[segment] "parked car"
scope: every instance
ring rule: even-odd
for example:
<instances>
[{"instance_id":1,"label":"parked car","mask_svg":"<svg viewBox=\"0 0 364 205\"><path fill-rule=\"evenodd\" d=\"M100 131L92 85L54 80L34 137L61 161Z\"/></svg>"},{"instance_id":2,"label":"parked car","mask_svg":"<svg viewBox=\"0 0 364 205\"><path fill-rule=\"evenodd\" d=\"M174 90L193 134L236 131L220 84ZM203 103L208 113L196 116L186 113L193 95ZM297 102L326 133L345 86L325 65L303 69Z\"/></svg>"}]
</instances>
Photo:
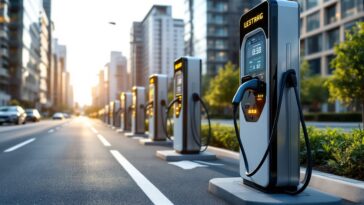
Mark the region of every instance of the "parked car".
<instances>
[{"instance_id":1,"label":"parked car","mask_svg":"<svg viewBox=\"0 0 364 205\"><path fill-rule=\"evenodd\" d=\"M53 113L52 119L55 120L63 120L65 118L63 113L58 112L54 114Z\"/></svg>"},{"instance_id":2,"label":"parked car","mask_svg":"<svg viewBox=\"0 0 364 205\"><path fill-rule=\"evenodd\" d=\"M26 109L25 111L27 116L26 119L27 121L38 122L40 120L41 116L38 110L36 109Z\"/></svg>"},{"instance_id":3,"label":"parked car","mask_svg":"<svg viewBox=\"0 0 364 205\"><path fill-rule=\"evenodd\" d=\"M27 116L23 108L19 106L2 106L4 107L0 107L0 124L6 123L21 124L25 124L26 122L26 116Z\"/></svg>"},{"instance_id":4,"label":"parked car","mask_svg":"<svg viewBox=\"0 0 364 205\"><path fill-rule=\"evenodd\" d=\"M67 113L63 113L64 118L69 119L71 116Z\"/></svg>"}]
</instances>

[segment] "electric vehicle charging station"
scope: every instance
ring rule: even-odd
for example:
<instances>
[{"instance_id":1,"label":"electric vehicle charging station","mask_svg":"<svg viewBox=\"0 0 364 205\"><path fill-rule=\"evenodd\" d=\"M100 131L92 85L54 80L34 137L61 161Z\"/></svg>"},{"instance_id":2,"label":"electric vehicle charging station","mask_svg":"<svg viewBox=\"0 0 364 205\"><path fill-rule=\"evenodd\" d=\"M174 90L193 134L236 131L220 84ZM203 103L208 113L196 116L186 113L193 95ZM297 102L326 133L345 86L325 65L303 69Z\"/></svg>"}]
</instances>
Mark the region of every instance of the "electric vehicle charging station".
<instances>
[{"instance_id":1,"label":"electric vehicle charging station","mask_svg":"<svg viewBox=\"0 0 364 205\"><path fill-rule=\"evenodd\" d=\"M205 151L201 152L201 111L199 102L204 106L206 113L207 111L204 102L200 99L201 87L201 59L192 57L181 57L174 62L174 100L169 105L167 110L173 106L173 119L174 123L173 128L173 146L174 150L157 151L156 155L160 158L168 161L189 160L187 159L200 160L212 160L216 159L216 155Z\"/></svg>"},{"instance_id":2,"label":"electric vehicle charging station","mask_svg":"<svg viewBox=\"0 0 364 205\"><path fill-rule=\"evenodd\" d=\"M114 102L112 101L110 102L109 103L109 126L112 127L114 123Z\"/></svg>"},{"instance_id":3,"label":"electric vehicle charging station","mask_svg":"<svg viewBox=\"0 0 364 205\"><path fill-rule=\"evenodd\" d=\"M105 105L105 123L108 124L110 123L109 118L109 105Z\"/></svg>"},{"instance_id":4,"label":"electric vehicle charging station","mask_svg":"<svg viewBox=\"0 0 364 205\"><path fill-rule=\"evenodd\" d=\"M120 105L121 109L120 116L120 129L116 131L121 132L131 131L131 125L132 107L132 96L131 92L122 92L120 95Z\"/></svg>"},{"instance_id":5,"label":"electric vehicle charging station","mask_svg":"<svg viewBox=\"0 0 364 205\"><path fill-rule=\"evenodd\" d=\"M140 139L140 143L146 145L169 145L173 142L167 139L167 134L164 129L165 125L167 121L167 114L165 110L168 101L167 97L168 93L168 79L167 75L161 74L152 74L149 78L148 102L146 108L147 113L148 117L149 125L148 139Z\"/></svg>"},{"instance_id":6,"label":"electric vehicle charging station","mask_svg":"<svg viewBox=\"0 0 364 205\"><path fill-rule=\"evenodd\" d=\"M138 86L134 86L132 89L132 108L131 129L131 133L126 134L126 136L136 136L134 135L143 136L144 138L145 134L145 89L146 88Z\"/></svg>"},{"instance_id":7,"label":"electric vehicle charging station","mask_svg":"<svg viewBox=\"0 0 364 205\"><path fill-rule=\"evenodd\" d=\"M120 102L119 100L115 100L113 104L113 127L115 128L119 128L120 126Z\"/></svg>"},{"instance_id":8,"label":"electric vehicle charging station","mask_svg":"<svg viewBox=\"0 0 364 205\"><path fill-rule=\"evenodd\" d=\"M299 15L300 15L298 2L278 0L269 0L263 2L242 16L240 20L240 74L241 84L233 99L234 113L234 125L240 148L240 174L242 178L216 179L210 180L209 191L229 201L240 202L246 204L276 204L278 200L285 204L317 204L319 195L321 201L329 202L337 200L322 193L308 190L305 195L298 198L294 197L290 200L281 195L261 194L257 197L256 192L281 193L293 195L303 192L310 181L312 169L311 162L310 147L306 128L303 118L302 110L300 106L298 89L299 85ZM303 186L299 187L300 171L299 150L300 120L304 131L308 161ZM238 112L240 117L240 132L236 118ZM233 191L235 199L230 198ZM243 186L248 186L255 189L249 189ZM241 183L242 179L244 185L236 185Z\"/></svg>"}]
</instances>

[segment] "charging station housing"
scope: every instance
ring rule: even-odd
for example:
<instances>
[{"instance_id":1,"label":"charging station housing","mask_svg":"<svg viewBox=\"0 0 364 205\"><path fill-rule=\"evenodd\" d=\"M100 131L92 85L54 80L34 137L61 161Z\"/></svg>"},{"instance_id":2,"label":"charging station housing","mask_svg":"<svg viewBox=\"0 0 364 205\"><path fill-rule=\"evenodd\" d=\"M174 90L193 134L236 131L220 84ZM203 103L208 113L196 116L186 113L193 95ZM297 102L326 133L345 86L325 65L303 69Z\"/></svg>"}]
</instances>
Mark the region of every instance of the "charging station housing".
<instances>
[{"instance_id":1,"label":"charging station housing","mask_svg":"<svg viewBox=\"0 0 364 205\"><path fill-rule=\"evenodd\" d=\"M114 104L113 109L113 123L114 121L113 126L116 127L120 127L120 102L119 100L115 100L113 106Z\"/></svg>"},{"instance_id":2,"label":"charging station housing","mask_svg":"<svg viewBox=\"0 0 364 205\"><path fill-rule=\"evenodd\" d=\"M132 89L132 115L131 130L133 134L144 134L145 132L145 87L135 86Z\"/></svg>"},{"instance_id":3,"label":"charging station housing","mask_svg":"<svg viewBox=\"0 0 364 205\"><path fill-rule=\"evenodd\" d=\"M264 92L258 93L251 91L246 92L241 102L239 111L240 119L240 138L244 146L250 168L255 168L262 158L263 154L267 148L271 134L276 137L277 141L274 141L268 156L261 168L256 174L250 177L246 176L246 170L244 165L243 156L240 157L240 174L243 178L245 184L261 189L267 189L272 190L282 188L295 190L299 183L299 121L298 110L295 99L294 92L289 90L284 90L283 99L276 131L272 131L272 125L276 115L280 83L283 73L290 69L294 69L299 75L299 6L297 2L290 1L270 0L260 4L242 16L240 20L240 71L241 83L245 83L247 79L256 78L266 83Z\"/></svg>"},{"instance_id":4,"label":"charging station housing","mask_svg":"<svg viewBox=\"0 0 364 205\"><path fill-rule=\"evenodd\" d=\"M148 104L149 132L149 138L155 141L159 141L166 140L166 133L163 128L163 124L167 118L165 108L167 106L168 100L167 101L168 88L167 75L161 74L154 74L149 77L149 89L148 96L149 100Z\"/></svg>"},{"instance_id":5,"label":"charging station housing","mask_svg":"<svg viewBox=\"0 0 364 205\"><path fill-rule=\"evenodd\" d=\"M174 62L174 98L178 99L174 106L174 113L173 117L174 121L174 150L180 153L196 153L200 152L201 146L201 139L199 138L201 131L201 119L200 106L194 106L193 93L200 95L201 91L201 59L192 57L181 57ZM193 138L193 134L197 135L198 139ZM192 133L195 129L196 133ZM198 140L198 144L194 141ZM195 109L194 113L192 109Z\"/></svg>"},{"instance_id":6,"label":"charging station housing","mask_svg":"<svg viewBox=\"0 0 364 205\"><path fill-rule=\"evenodd\" d=\"M122 131L131 131L131 127L132 109L132 96L131 92L121 92L120 97L121 112L120 115L121 125L120 127Z\"/></svg>"}]
</instances>

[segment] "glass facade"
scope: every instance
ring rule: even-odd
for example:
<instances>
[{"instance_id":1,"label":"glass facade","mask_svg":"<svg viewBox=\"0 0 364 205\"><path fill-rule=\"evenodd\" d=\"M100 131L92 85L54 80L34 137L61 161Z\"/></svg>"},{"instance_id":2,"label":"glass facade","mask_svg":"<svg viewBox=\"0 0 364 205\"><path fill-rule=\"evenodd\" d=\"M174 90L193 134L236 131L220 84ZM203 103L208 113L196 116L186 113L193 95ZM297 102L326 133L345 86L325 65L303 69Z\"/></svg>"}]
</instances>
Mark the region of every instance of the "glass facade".
<instances>
[{"instance_id":1,"label":"glass facade","mask_svg":"<svg viewBox=\"0 0 364 205\"><path fill-rule=\"evenodd\" d=\"M327 32L327 36L326 41L327 39L326 45L326 49L332 49L334 46L340 42L340 32L339 28L337 28L332 30L331 30Z\"/></svg>"},{"instance_id":2,"label":"glass facade","mask_svg":"<svg viewBox=\"0 0 364 205\"><path fill-rule=\"evenodd\" d=\"M325 23L326 25L329 24L336 22L338 20L336 10L336 4L326 8L325 11Z\"/></svg>"},{"instance_id":3,"label":"glass facade","mask_svg":"<svg viewBox=\"0 0 364 205\"><path fill-rule=\"evenodd\" d=\"M363 0L341 0L341 12L342 18L344 18L352 16L363 10L364 3Z\"/></svg>"},{"instance_id":4,"label":"glass facade","mask_svg":"<svg viewBox=\"0 0 364 205\"><path fill-rule=\"evenodd\" d=\"M321 13L317 12L313 14L312 14L307 17L307 26L306 30L307 32L311 31L320 27L320 14Z\"/></svg>"},{"instance_id":5,"label":"glass facade","mask_svg":"<svg viewBox=\"0 0 364 205\"><path fill-rule=\"evenodd\" d=\"M11 81L17 84L12 84L11 88L12 96L15 98L32 102L37 102L39 99L39 84L40 86L39 77L38 65L40 58L40 34L39 19L42 7L42 0L36 0L28 1L26 0L13 0L11 4L11 19L13 23L11 25L12 29L11 42L12 47L11 48L12 52L17 54L11 60L10 66L13 73L12 77L15 79Z\"/></svg>"},{"instance_id":6,"label":"glass facade","mask_svg":"<svg viewBox=\"0 0 364 205\"><path fill-rule=\"evenodd\" d=\"M308 61L310 70L312 72L310 73L314 75L318 74L321 74L321 58L317 58L317 59L310 60Z\"/></svg>"},{"instance_id":7,"label":"glass facade","mask_svg":"<svg viewBox=\"0 0 364 205\"><path fill-rule=\"evenodd\" d=\"M307 54L311 54L316 53L322 51L322 36L323 35L320 34L307 38Z\"/></svg>"}]
</instances>

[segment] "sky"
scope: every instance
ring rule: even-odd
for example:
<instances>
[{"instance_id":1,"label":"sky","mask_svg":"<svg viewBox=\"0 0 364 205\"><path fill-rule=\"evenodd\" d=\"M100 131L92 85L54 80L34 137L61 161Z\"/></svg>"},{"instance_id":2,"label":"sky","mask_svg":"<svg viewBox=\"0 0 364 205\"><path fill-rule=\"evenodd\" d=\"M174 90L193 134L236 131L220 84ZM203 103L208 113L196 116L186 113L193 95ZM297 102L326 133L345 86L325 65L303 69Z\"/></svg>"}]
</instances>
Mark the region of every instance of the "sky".
<instances>
[{"instance_id":1,"label":"sky","mask_svg":"<svg viewBox=\"0 0 364 205\"><path fill-rule=\"evenodd\" d=\"M107 0L52 0L52 18L55 26L54 37L59 39L59 44L66 45L67 49L67 69L71 75L71 83L74 88L74 95L75 101L82 105L90 105L92 100L91 93L92 86L97 84L97 75L99 70L109 61L110 51L121 51L128 59L129 53L130 29L133 21L142 21L147 13L154 4L163 5L172 5L172 16L175 18L183 18L184 10L184 0ZM115 22L115 25L110 24L109 22Z\"/></svg>"}]
</instances>

